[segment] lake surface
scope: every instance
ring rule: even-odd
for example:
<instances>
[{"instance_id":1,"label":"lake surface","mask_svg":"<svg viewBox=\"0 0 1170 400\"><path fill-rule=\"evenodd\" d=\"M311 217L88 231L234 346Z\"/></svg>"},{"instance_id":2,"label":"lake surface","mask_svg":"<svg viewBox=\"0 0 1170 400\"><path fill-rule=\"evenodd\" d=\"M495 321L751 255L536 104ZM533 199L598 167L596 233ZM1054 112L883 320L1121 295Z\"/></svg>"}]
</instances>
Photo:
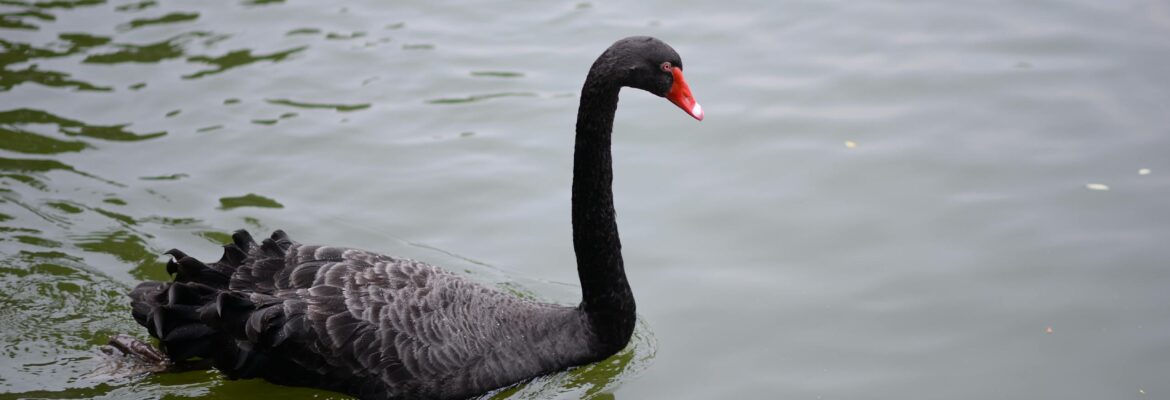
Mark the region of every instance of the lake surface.
<instances>
[{"instance_id":1,"label":"lake surface","mask_svg":"<svg viewBox=\"0 0 1170 400\"><path fill-rule=\"evenodd\" d=\"M339 397L331 393L224 379L206 370L144 377L99 351L109 334L147 335L131 318L125 293L142 280L167 278L160 253L173 247L212 261L229 231L245 227L259 236L279 227L301 242L355 246L424 260L521 294L572 304L578 296L569 226L572 137L579 90L591 61L616 38L639 34L658 36L677 48L707 120L698 123L667 102L640 91L625 91L615 125L615 194L629 279L638 298L640 325L633 346L602 365L561 373L492 396L497 398L748 399L872 399L919 398L1137 399L1170 397L1170 39L1170 4L1165 1L731 1L569 2L13 0L0 3L0 343L0 398Z\"/></svg>"}]
</instances>

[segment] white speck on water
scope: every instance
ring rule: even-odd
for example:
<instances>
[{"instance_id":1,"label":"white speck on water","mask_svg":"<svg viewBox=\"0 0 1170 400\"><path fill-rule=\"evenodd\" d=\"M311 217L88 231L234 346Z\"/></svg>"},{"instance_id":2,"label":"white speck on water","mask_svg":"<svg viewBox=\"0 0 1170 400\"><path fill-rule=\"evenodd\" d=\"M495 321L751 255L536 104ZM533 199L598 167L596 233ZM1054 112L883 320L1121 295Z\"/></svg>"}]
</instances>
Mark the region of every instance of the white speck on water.
<instances>
[{"instance_id":1,"label":"white speck on water","mask_svg":"<svg viewBox=\"0 0 1170 400\"><path fill-rule=\"evenodd\" d=\"M848 148L855 148L857 147L857 143L853 141L845 141L845 146Z\"/></svg>"},{"instance_id":2,"label":"white speck on water","mask_svg":"<svg viewBox=\"0 0 1170 400\"><path fill-rule=\"evenodd\" d=\"M1108 191L1109 189L1108 185L1097 183L1091 183L1086 185L1086 188L1090 190L1104 191Z\"/></svg>"},{"instance_id":3,"label":"white speck on water","mask_svg":"<svg viewBox=\"0 0 1170 400\"><path fill-rule=\"evenodd\" d=\"M1138 170L1138 174L1141 175L1149 175L1151 172L1151 170L1147 168L1142 168Z\"/></svg>"}]
</instances>

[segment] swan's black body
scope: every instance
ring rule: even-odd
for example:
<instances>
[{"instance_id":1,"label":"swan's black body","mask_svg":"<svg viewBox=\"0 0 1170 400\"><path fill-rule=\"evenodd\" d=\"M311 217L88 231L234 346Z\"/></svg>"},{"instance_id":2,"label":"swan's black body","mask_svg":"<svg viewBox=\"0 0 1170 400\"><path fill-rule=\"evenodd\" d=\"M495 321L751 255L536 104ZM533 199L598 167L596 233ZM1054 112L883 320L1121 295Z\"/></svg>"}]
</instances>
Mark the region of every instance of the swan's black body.
<instances>
[{"instance_id":1,"label":"swan's black body","mask_svg":"<svg viewBox=\"0 0 1170 400\"><path fill-rule=\"evenodd\" d=\"M577 124L572 202L573 236L583 294L581 305L573 307L534 302L497 291L428 264L354 249L298 244L279 231L257 244L247 232L237 231L218 263L205 264L174 249L168 253L176 259L167 265L174 282L142 282L131 294L134 318L162 343L162 349L174 360L204 357L230 378L262 378L281 384L318 387L366 398L412 399L421 398L463 398L554 371L603 359L626 347L635 323L635 302L625 276L613 206L610 138L620 87L637 87L665 97L683 85L679 57L666 43L645 36L619 40L593 64L583 88Z\"/></svg>"}]
</instances>

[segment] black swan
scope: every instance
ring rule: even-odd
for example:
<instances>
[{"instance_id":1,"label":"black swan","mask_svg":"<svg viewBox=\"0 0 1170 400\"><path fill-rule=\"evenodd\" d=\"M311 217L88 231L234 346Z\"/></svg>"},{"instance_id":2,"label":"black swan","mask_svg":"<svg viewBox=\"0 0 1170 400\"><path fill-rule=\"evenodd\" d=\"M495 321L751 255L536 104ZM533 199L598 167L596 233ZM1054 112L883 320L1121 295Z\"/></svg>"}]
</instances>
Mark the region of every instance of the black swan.
<instances>
[{"instance_id":1,"label":"black swan","mask_svg":"<svg viewBox=\"0 0 1170 400\"><path fill-rule=\"evenodd\" d=\"M130 293L133 317L160 341L161 350L173 361L206 359L230 379L259 377L279 384L323 388L363 398L400 399L446 399L465 398L551 372L604 359L626 347L635 325L635 303L624 272L612 196L611 133L621 86L635 87L666 98L700 121L704 115L683 78L681 58L669 45L652 37L631 37L617 41L594 62L583 85L577 118L572 193L572 231L583 300L576 306L548 304L515 297L425 263L349 248L297 244L280 230L258 243L245 231L236 231L219 261L207 265L176 250L165 252L173 257L166 267L174 282L142 282ZM122 335L111 342L129 353L165 360L151 348Z\"/></svg>"}]
</instances>

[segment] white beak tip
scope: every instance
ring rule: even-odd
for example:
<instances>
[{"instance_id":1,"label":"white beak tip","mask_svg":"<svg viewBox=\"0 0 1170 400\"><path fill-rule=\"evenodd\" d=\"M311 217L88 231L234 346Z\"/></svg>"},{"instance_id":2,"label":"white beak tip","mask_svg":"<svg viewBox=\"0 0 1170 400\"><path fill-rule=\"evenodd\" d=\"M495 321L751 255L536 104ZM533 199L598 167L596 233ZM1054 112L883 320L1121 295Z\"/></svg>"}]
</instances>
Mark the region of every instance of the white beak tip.
<instances>
[{"instance_id":1,"label":"white beak tip","mask_svg":"<svg viewBox=\"0 0 1170 400\"><path fill-rule=\"evenodd\" d=\"M692 109L691 110L690 114L696 119L700 121L702 121L704 117L704 114L701 105L696 102Z\"/></svg>"}]
</instances>

